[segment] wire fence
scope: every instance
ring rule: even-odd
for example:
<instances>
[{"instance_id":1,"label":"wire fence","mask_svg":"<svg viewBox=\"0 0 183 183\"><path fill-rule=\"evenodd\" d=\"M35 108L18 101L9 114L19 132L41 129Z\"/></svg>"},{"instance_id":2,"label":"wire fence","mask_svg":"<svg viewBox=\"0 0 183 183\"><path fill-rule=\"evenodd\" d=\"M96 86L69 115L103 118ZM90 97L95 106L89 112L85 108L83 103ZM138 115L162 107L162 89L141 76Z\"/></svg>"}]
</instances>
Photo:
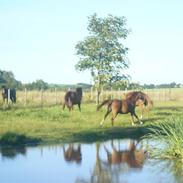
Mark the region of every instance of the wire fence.
<instances>
[{"instance_id":1,"label":"wire fence","mask_svg":"<svg viewBox=\"0 0 183 183\"><path fill-rule=\"evenodd\" d=\"M56 88L52 90L28 91L25 87L25 89L21 91L17 91L17 100L16 105L19 106L43 106L58 105L62 104L64 100L64 96L66 92L62 91L58 91ZM147 94L148 94L150 98L154 101L183 101L183 88L169 88L167 89L146 89L142 91ZM112 90L105 90L101 91L100 97L100 101L102 101L106 99L113 99L115 98L119 99L123 99L126 93L127 93L133 90L123 90L117 89L119 90L114 90L110 89ZM96 103L97 99L97 93L95 89L91 88L91 90L89 91L83 91L83 95L82 102L85 103ZM2 97L1 96L0 100L0 104L4 106ZM8 103L11 105L11 102Z\"/></svg>"}]
</instances>

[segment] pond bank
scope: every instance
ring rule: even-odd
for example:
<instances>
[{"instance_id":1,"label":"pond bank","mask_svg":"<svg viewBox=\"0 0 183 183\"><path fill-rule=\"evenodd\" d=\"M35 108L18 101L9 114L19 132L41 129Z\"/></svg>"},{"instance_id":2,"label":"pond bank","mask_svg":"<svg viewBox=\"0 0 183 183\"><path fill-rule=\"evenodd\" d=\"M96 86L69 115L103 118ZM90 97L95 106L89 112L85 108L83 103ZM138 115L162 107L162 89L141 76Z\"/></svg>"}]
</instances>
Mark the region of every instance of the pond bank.
<instances>
[{"instance_id":1,"label":"pond bank","mask_svg":"<svg viewBox=\"0 0 183 183\"><path fill-rule=\"evenodd\" d=\"M12 108L9 110L0 110L0 145L10 145L33 144L48 143L71 142L82 142L103 141L108 139L121 138L140 138L148 133L149 133L149 127L153 126L156 122L160 122L164 120L168 117L173 115L178 116L183 113L183 104L179 102L168 102L164 103L156 103L153 109L149 114L145 113L144 120L144 124L142 125L131 126L131 116L128 114L122 115L118 115L114 122L114 127L111 126L110 117L106 119L106 120L102 129L99 125L106 111L105 107L100 112L96 112L96 104L82 104L82 112L79 112L77 108L70 112L67 110L63 111L60 106L55 106L39 108ZM139 115L138 107L137 109L137 114Z\"/></svg>"},{"instance_id":2,"label":"pond bank","mask_svg":"<svg viewBox=\"0 0 183 183\"><path fill-rule=\"evenodd\" d=\"M52 143L54 144L62 142L62 143L75 142L84 142L88 143L98 141L105 141L111 139L121 139L126 138L135 139L139 139L143 136L150 132L149 127L147 126L140 126L136 127L124 127L126 128L120 127L104 128L100 128L88 130L84 130L77 132L70 133L70 136L66 136L60 139L56 139L46 140L47 139L29 137L23 134L16 133L10 132L5 133L0 139L0 146L16 146L27 145L31 145L36 144L34 145L43 144L48 144Z\"/></svg>"}]
</instances>

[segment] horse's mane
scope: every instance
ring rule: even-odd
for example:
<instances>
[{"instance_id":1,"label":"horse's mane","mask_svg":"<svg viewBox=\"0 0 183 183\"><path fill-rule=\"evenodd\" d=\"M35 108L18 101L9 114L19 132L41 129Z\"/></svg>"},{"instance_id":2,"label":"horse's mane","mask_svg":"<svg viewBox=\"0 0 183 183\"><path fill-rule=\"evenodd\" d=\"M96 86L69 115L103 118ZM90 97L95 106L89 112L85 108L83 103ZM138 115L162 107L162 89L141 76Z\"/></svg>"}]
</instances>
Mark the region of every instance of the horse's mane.
<instances>
[{"instance_id":1,"label":"horse's mane","mask_svg":"<svg viewBox=\"0 0 183 183\"><path fill-rule=\"evenodd\" d=\"M126 99L129 99L137 101L137 100L141 100L145 103L143 104L150 109L153 107L153 102L148 95L140 91L132 91L134 92L130 92L125 95Z\"/></svg>"}]
</instances>

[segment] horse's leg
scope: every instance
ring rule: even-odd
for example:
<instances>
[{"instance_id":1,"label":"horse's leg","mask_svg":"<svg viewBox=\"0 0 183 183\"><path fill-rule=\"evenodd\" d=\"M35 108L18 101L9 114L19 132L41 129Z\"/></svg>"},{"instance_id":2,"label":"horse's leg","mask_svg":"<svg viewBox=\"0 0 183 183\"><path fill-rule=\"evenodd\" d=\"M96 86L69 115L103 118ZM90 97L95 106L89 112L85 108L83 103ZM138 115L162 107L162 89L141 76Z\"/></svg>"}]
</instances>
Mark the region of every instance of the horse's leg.
<instances>
[{"instance_id":1,"label":"horse's leg","mask_svg":"<svg viewBox=\"0 0 183 183\"><path fill-rule=\"evenodd\" d=\"M133 115L134 116L135 116L139 123L142 124L144 123L141 121L140 120L136 114L134 110Z\"/></svg>"},{"instance_id":2,"label":"horse's leg","mask_svg":"<svg viewBox=\"0 0 183 183\"><path fill-rule=\"evenodd\" d=\"M115 119L118 113L114 111L112 114L111 123L113 127L114 118Z\"/></svg>"},{"instance_id":3,"label":"horse's leg","mask_svg":"<svg viewBox=\"0 0 183 183\"><path fill-rule=\"evenodd\" d=\"M144 113L145 108L144 110L145 107L143 103L140 107L141 109L141 114L140 118L142 121Z\"/></svg>"},{"instance_id":4,"label":"horse's leg","mask_svg":"<svg viewBox=\"0 0 183 183\"><path fill-rule=\"evenodd\" d=\"M8 105L8 98L6 97L4 98L3 99L3 109L5 109Z\"/></svg>"},{"instance_id":5,"label":"horse's leg","mask_svg":"<svg viewBox=\"0 0 183 183\"><path fill-rule=\"evenodd\" d=\"M3 96L3 109L5 109L6 103L5 104L6 100Z\"/></svg>"},{"instance_id":6,"label":"horse's leg","mask_svg":"<svg viewBox=\"0 0 183 183\"><path fill-rule=\"evenodd\" d=\"M134 115L135 114L131 113L132 122L132 126L133 126L135 125L134 121L135 123L134 119Z\"/></svg>"},{"instance_id":7,"label":"horse's leg","mask_svg":"<svg viewBox=\"0 0 183 183\"><path fill-rule=\"evenodd\" d=\"M100 123L100 127L101 125L102 127L105 120L108 115L112 110L111 108L108 108L106 114L105 114L103 119Z\"/></svg>"},{"instance_id":8,"label":"horse's leg","mask_svg":"<svg viewBox=\"0 0 183 183\"><path fill-rule=\"evenodd\" d=\"M81 112L81 106L80 105L82 104L78 103L78 107L80 112Z\"/></svg>"},{"instance_id":9,"label":"horse's leg","mask_svg":"<svg viewBox=\"0 0 183 183\"><path fill-rule=\"evenodd\" d=\"M65 105L66 105L64 101L63 107L63 111L65 109Z\"/></svg>"}]
</instances>

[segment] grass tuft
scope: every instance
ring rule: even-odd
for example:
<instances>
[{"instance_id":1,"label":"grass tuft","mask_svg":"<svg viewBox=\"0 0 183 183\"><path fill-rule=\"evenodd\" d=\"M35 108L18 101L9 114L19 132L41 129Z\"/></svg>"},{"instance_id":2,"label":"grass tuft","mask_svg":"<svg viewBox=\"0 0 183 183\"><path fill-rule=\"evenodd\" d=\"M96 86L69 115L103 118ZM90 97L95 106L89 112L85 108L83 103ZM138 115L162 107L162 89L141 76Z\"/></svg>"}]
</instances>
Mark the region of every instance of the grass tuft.
<instances>
[{"instance_id":1,"label":"grass tuft","mask_svg":"<svg viewBox=\"0 0 183 183\"><path fill-rule=\"evenodd\" d=\"M183 117L182 115L180 116L174 116L170 117L162 122L155 123L153 126L149 127L150 133L144 136L144 138L153 139L156 141L161 143L162 144L160 148L156 148L156 147L151 148L152 153L154 157L168 159L173 159L177 158L183 160Z\"/></svg>"}]
</instances>

